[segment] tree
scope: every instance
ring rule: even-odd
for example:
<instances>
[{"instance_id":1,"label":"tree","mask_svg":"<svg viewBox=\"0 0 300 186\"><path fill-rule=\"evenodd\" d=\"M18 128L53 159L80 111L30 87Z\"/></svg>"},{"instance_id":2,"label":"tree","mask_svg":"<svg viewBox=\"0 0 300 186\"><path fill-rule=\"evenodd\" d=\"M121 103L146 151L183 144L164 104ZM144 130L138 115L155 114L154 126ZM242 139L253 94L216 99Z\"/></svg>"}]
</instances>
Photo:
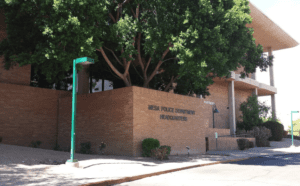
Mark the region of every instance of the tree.
<instances>
[{"instance_id":1,"label":"tree","mask_svg":"<svg viewBox=\"0 0 300 186\"><path fill-rule=\"evenodd\" d=\"M293 135L298 136L300 136L300 119L299 119L295 121L293 121ZM288 131L291 135L291 126L288 126Z\"/></svg>"},{"instance_id":2,"label":"tree","mask_svg":"<svg viewBox=\"0 0 300 186\"><path fill-rule=\"evenodd\" d=\"M134 85L169 91L173 82L177 82L177 93L186 94L192 93L208 95L207 86L213 83L212 78L218 76L229 76L231 70L235 70L240 65L245 67L242 78L249 73L253 73L258 65L263 70L272 64L272 57L268 58L261 57L263 50L261 45L256 46L252 29L244 26L252 21L247 0L230 0L226 1L208 0L192 0L188 1L178 0L92 0L88 1L72 0L57 1L47 0L43 1L27 0L7 0L0 2L0 8L4 8L7 24L8 38L2 41L0 45L0 55L5 55L6 68L14 61L21 66L28 64L34 64L38 66L42 74L46 76L48 83L63 79L72 66L72 60L85 55L95 59L95 64L106 63L112 72L113 76L122 81L125 86ZM100 53L102 60L98 59ZM82 69L79 64L78 70ZM97 76L94 72L92 76Z\"/></svg>"},{"instance_id":3,"label":"tree","mask_svg":"<svg viewBox=\"0 0 300 186\"><path fill-rule=\"evenodd\" d=\"M267 115L270 109L271 108L267 106L262 103L259 102L256 95L251 95L253 96L248 97L247 101L243 102L240 106L240 111L242 111L242 116L239 117L244 120L236 125L240 129L244 129L247 131L254 129L252 128L254 127L262 123L263 123L263 117L264 119Z\"/></svg>"}]
</instances>

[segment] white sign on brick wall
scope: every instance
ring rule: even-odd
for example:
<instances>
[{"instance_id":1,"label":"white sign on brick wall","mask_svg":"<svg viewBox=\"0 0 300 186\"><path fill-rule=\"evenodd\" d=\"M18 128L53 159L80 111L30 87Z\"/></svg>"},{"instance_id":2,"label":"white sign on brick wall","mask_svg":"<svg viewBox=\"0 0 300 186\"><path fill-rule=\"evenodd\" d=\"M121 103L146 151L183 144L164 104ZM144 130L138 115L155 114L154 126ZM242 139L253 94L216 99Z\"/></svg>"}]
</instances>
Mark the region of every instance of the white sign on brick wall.
<instances>
[{"instance_id":1,"label":"white sign on brick wall","mask_svg":"<svg viewBox=\"0 0 300 186\"><path fill-rule=\"evenodd\" d=\"M216 105L214 104L216 103L208 101L204 101L204 103L212 105Z\"/></svg>"}]
</instances>

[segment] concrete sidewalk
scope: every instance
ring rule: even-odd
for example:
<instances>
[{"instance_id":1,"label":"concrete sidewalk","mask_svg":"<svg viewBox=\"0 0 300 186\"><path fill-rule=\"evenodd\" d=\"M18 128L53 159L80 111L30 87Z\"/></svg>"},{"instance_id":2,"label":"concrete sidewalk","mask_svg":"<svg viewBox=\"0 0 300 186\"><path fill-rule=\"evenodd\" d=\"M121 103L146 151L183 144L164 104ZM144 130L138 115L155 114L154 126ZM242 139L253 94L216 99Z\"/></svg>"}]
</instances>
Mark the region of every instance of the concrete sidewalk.
<instances>
[{"instance_id":1,"label":"concrete sidewalk","mask_svg":"<svg viewBox=\"0 0 300 186\"><path fill-rule=\"evenodd\" d=\"M97 155L75 154L75 159L79 159L79 168L71 167L65 164L55 165L46 165L39 163L33 163L32 158L34 154L36 159L43 159L47 157L52 161L62 157L66 157L62 162L69 158L69 153L57 151L24 147L16 146L0 145L0 185L32 185L86 185L111 185L141 179L147 177L168 173L191 168L216 164L227 162L238 161L256 157L270 155L268 156L283 154L300 153L300 140L294 140L295 148L290 148L291 144L291 139L284 138L281 142L270 142L271 147L257 147L242 151L238 150L224 151L210 151L203 155L178 155L180 156L172 155L169 160L160 161L149 157L129 157L119 156ZM23 163L23 159L29 161L29 163ZM17 155L13 149L19 152ZM2 163L5 159L6 163Z\"/></svg>"},{"instance_id":2,"label":"concrete sidewalk","mask_svg":"<svg viewBox=\"0 0 300 186\"><path fill-rule=\"evenodd\" d=\"M186 169L216 164L235 161L239 161L262 156L268 156L284 154L300 153L300 140L294 140L294 146L296 147L291 147L291 139L284 138L281 142L270 142L271 147L257 147L249 149L243 151L239 150L221 151L208 151L206 155L190 155L188 158L186 154L185 156L189 161L184 161L168 163L164 163L153 165L148 164L148 166L136 167L129 165L125 168L117 170L115 168L112 173L110 170L105 173L108 175L114 175L114 178L108 179L107 180L94 183L84 184L84 186L101 185L111 185L141 179L147 177L178 171ZM170 156L170 160L175 157ZM83 161L81 165L84 165Z\"/></svg>"}]
</instances>

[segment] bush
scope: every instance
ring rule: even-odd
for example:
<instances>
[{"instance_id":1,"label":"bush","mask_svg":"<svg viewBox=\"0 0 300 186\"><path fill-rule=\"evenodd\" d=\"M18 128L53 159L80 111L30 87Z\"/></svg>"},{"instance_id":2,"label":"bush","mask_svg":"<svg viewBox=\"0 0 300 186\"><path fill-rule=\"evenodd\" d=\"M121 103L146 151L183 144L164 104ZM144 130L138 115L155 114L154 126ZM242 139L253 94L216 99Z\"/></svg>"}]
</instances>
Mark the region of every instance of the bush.
<instances>
[{"instance_id":1,"label":"bush","mask_svg":"<svg viewBox=\"0 0 300 186\"><path fill-rule=\"evenodd\" d=\"M85 154L91 154L91 149L90 151L91 147L91 143L89 142L85 142L87 143L81 143L80 146L81 146L80 153Z\"/></svg>"},{"instance_id":2,"label":"bush","mask_svg":"<svg viewBox=\"0 0 300 186\"><path fill-rule=\"evenodd\" d=\"M287 137L288 133L288 131L283 131L283 137Z\"/></svg>"},{"instance_id":3,"label":"bush","mask_svg":"<svg viewBox=\"0 0 300 186\"><path fill-rule=\"evenodd\" d=\"M240 150L244 150L244 149L248 148L249 144L248 146L249 140L247 139L237 139L238 146Z\"/></svg>"},{"instance_id":4,"label":"bush","mask_svg":"<svg viewBox=\"0 0 300 186\"><path fill-rule=\"evenodd\" d=\"M145 157L150 157L151 155L151 150L159 147L160 145L159 140L151 138L147 138L143 140L142 145L142 149L143 151L142 156Z\"/></svg>"},{"instance_id":5,"label":"bush","mask_svg":"<svg viewBox=\"0 0 300 186\"><path fill-rule=\"evenodd\" d=\"M248 148L254 148L254 143L251 141L249 141L248 146L249 144Z\"/></svg>"},{"instance_id":6,"label":"bush","mask_svg":"<svg viewBox=\"0 0 300 186\"><path fill-rule=\"evenodd\" d=\"M42 142L40 141L31 141L31 144L28 146L35 148L39 148L39 147Z\"/></svg>"},{"instance_id":7,"label":"bush","mask_svg":"<svg viewBox=\"0 0 300 186\"><path fill-rule=\"evenodd\" d=\"M53 150L58 151L62 151L62 150L58 144L56 144L54 148L53 149Z\"/></svg>"},{"instance_id":8,"label":"bush","mask_svg":"<svg viewBox=\"0 0 300 186\"><path fill-rule=\"evenodd\" d=\"M103 154L104 154L104 149L106 148L106 144L103 142L102 141L99 147L100 152Z\"/></svg>"},{"instance_id":9,"label":"bush","mask_svg":"<svg viewBox=\"0 0 300 186\"><path fill-rule=\"evenodd\" d=\"M256 95L251 95L253 96L248 97L247 101L242 103L240 106L239 110L242 111L242 116L239 117L243 120L241 122L237 122L237 127L240 129L244 129L247 131L254 129L252 128L254 127L264 122L261 117L260 119L260 115L262 115L265 113L268 113L270 107L268 107L259 102Z\"/></svg>"},{"instance_id":10,"label":"bush","mask_svg":"<svg viewBox=\"0 0 300 186\"><path fill-rule=\"evenodd\" d=\"M281 141L283 137L284 127L283 125L277 122L273 121L268 121L264 123L259 126L263 126L271 130L272 135L269 139L269 141Z\"/></svg>"},{"instance_id":11,"label":"bush","mask_svg":"<svg viewBox=\"0 0 300 186\"><path fill-rule=\"evenodd\" d=\"M256 143L257 147L270 147L270 142L267 140L263 140L260 139L256 140Z\"/></svg>"},{"instance_id":12,"label":"bush","mask_svg":"<svg viewBox=\"0 0 300 186\"><path fill-rule=\"evenodd\" d=\"M271 137L272 136L271 131L271 130L265 127L254 127L253 129L253 133L255 137L256 141L256 146L259 147L269 147L270 145L269 140L268 142L269 137Z\"/></svg>"},{"instance_id":13,"label":"bush","mask_svg":"<svg viewBox=\"0 0 300 186\"><path fill-rule=\"evenodd\" d=\"M164 147L156 148L151 150L151 157L154 157L160 160L167 159L168 159L168 149L165 145Z\"/></svg>"},{"instance_id":14,"label":"bush","mask_svg":"<svg viewBox=\"0 0 300 186\"><path fill-rule=\"evenodd\" d=\"M171 147L166 145L161 146L158 148L162 149L160 148L167 148L167 155L169 156L171 151Z\"/></svg>"}]
</instances>

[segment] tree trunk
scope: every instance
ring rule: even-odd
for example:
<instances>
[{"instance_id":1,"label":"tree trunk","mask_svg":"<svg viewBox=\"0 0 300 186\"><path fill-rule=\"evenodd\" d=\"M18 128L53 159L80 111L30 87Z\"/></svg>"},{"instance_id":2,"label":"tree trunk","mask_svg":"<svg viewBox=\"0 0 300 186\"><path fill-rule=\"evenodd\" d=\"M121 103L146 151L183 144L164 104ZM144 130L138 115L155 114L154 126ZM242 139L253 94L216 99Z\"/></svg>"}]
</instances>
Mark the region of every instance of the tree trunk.
<instances>
[{"instance_id":1,"label":"tree trunk","mask_svg":"<svg viewBox=\"0 0 300 186\"><path fill-rule=\"evenodd\" d=\"M102 91L104 91L104 76L102 79Z\"/></svg>"}]
</instances>

